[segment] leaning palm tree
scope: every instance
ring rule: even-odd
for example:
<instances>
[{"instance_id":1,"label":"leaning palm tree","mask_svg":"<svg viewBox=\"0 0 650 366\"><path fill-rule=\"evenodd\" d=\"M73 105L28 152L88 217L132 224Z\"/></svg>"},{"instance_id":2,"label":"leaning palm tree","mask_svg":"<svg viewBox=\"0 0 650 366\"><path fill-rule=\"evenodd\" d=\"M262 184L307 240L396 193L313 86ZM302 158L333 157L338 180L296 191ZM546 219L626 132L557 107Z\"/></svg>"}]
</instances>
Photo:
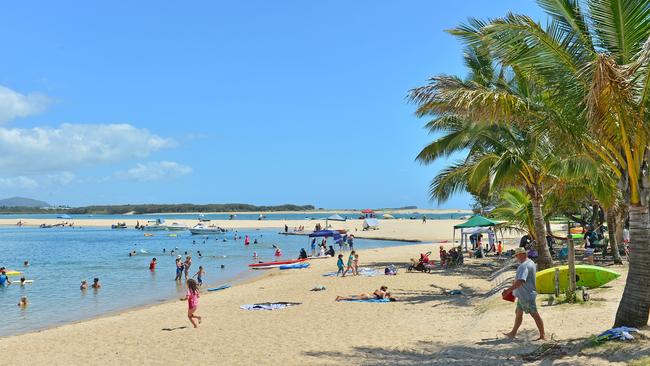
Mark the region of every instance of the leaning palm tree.
<instances>
[{"instance_id":1,"label":"leaning palm tree","mask_svg":"<svg viewBox=\"0 0 650 366\"><path fill-rule=\"evenodd\" d=\"M647 324L650 310L650 230L648 206L650 187L648 180L650 85L650 0L537 0L551 18L546 28L526 16L512 14L480 25L479 35L470 27L460 27L453 31L469 44L489 44L490 51L501 64L514 68L529 78L533 78L550 93L558 112L557 120L547 119L547 126L565 131L566 135L576 138L576 143L602 162L616 175L629 210L631 249L630 266L625 288L616 316L615 325L643 326Z\"/></svg>"}]
</instances>

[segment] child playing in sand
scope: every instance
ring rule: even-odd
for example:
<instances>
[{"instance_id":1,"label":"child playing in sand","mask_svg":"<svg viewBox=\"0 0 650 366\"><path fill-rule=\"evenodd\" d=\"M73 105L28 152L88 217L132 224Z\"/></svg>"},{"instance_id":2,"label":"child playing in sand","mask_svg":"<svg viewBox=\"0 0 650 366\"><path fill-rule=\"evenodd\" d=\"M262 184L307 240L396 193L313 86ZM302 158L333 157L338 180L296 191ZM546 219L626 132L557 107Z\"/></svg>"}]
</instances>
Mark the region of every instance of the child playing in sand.
<instances>
[{"instance_id":1,"label":"child playing in sand","mask_svg":"<svg viewBox=\"0 0 650 366\"><path fill-rule=\"evenodd\" d=\"M343 274L344 272L344 268L343 255L341 254L338 255L337 265L338 269L337 276L338 278L339 274Z\"/></svg>"},{"instance_id":2,"label":"child playing in sand","mask_svg":"<svg viewBox=\"0 0 650 366\"><path fill-rule=\"evenodd\" d=\"M185 298L182 298L181 301L188 301L188 311L187 315L194 328L199 327L194 319L198 319L198 324L200 324L202 320L202 317L195 315L195 313L198 307L198 300L200 296L198 286L196 281L190 278L187 282L188 290Z\"/></svg>"},{"instance_id":3,"label":"child playing in sand","mask_svg":"<svg viewBox=\"0 0 650 366\"><path fill-rule=\"evenodd\" d=\"M21 309L26 309L28 305L28 301L26 296L22 296L18 305Z\"/></svg>"},{"instance_id":4,"label":"child playing in sand","mask_svg":"<svg viewBox=\"0 0 650 366\"><path fill-rule=\"evenodd\" d=\"M199 286L202 286L202 277L205 273L203 266L199 266L199 268L197 272L193 277L195 277L197 278L197 282Z\"/></svg>"}]
</instances>

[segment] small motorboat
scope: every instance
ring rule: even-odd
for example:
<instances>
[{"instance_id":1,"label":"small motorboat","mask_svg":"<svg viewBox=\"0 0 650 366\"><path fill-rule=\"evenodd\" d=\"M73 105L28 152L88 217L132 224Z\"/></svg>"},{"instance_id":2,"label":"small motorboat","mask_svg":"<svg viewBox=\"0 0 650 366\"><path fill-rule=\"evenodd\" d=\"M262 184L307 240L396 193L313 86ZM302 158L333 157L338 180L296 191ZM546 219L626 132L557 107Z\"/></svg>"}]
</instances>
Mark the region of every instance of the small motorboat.
<instances>
[{"instance_id":1,"label":"small motorboat","mask_svg":"<svg viewBox=\"0 0 650 366\"><path fill-rule=\"evenodd\" d=\"M222 235L227 231L217 226L207 226L202 224L198 224L193 227L189 229L192 235Z\"/></svg>"},{"instance_id":2,"label":"small motorboat","mask_svg":"<svg viewBox=\"0 0 650 366\"><path fill-rule=\"evenodd\" d=\"M189 229L187 225L182 224L175 222L174 222L171 224L162 225L169 231L182 231L187 230Z\"/></svg>"}]
</instances>

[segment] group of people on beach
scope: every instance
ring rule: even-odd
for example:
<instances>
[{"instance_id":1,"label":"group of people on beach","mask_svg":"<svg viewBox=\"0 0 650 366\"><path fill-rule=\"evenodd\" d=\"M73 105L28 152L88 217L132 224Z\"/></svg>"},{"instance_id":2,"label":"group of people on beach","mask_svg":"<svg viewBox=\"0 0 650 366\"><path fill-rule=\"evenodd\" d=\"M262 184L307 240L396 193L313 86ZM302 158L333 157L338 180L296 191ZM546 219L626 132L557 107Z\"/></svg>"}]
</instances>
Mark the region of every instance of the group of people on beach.
<instances>
[{"instance_id":1,"label":"group of people on beach","mask_svg":"<svg viewBox=\"0 0 650 366\"><path fill-rule=\"evenodd\" d=\"M343 258L343 254L338 254L337 267L338 269L337 274L337 278L340 274L344 278L350 270L354 276L358 275L359 255L354 250L349 253L347 264L347 268L344 264Z\"/></svg>"}]
</instances>

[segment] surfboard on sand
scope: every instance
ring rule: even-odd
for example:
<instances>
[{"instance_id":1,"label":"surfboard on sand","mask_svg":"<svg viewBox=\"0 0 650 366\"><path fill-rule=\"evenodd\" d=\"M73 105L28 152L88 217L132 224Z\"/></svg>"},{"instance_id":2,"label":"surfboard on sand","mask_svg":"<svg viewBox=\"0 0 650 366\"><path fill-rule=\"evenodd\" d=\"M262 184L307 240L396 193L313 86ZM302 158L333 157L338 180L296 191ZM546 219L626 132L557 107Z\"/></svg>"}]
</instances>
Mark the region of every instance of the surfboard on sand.
<instances>
[{"instance_id":1,"label":"surfboard on sand","mask_svg":"<svg viewBox=\"0 0 650 366\"><path fill-rule=\"evenodd\" d=\"M590 265L576 265L576 287L596 288L604 285L620 277L620 274L606 268ZM560 292L564 292L568 287L568 265L555 267L544 270L537 273L536 277L537 293L549 294L555 292L554 284L555 272L555 268L560 268L559 278Z\"/></svg>"}]
</instances>

